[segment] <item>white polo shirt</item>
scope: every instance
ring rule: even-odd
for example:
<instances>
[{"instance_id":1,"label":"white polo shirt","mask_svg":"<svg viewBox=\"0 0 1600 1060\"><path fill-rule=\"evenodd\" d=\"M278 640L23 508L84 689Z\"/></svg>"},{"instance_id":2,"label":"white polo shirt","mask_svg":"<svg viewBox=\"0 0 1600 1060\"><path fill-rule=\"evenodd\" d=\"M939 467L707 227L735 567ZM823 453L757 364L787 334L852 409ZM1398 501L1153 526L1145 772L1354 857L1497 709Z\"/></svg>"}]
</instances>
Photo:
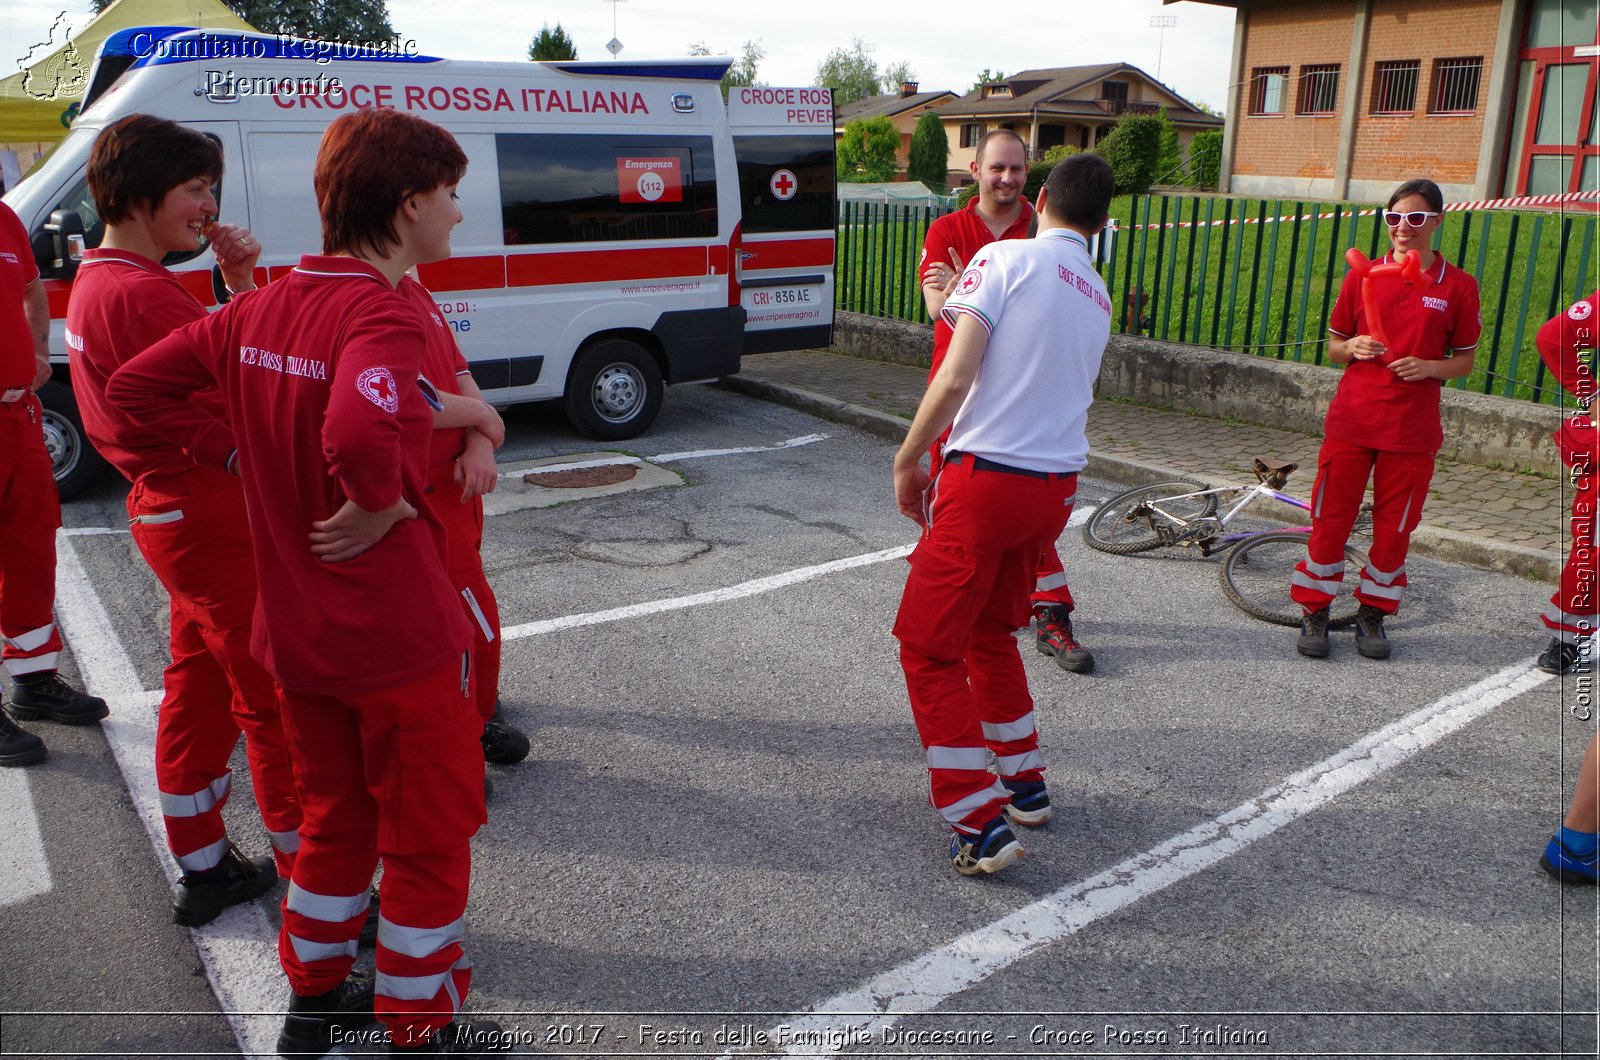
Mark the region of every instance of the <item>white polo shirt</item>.
<instances>
[{"instance_id":1,"label":"white polo shirt","mask_svg":"<svg viewBox=\"0 0 1600 1060\"><path fill-rule=\"evenodd\" d=\"M1051 228L1032 239L991 242L974 257L942 311L952 328L961 314L973 316L991 333L986 352L970 393L958 411L945 448L1028 469L1049 472L1077 472L1087 463L1086 418L1110 329L1111 306L1104 283L1093 266L1084 237L1066 228Z\"/></svg>"}]
</instances>

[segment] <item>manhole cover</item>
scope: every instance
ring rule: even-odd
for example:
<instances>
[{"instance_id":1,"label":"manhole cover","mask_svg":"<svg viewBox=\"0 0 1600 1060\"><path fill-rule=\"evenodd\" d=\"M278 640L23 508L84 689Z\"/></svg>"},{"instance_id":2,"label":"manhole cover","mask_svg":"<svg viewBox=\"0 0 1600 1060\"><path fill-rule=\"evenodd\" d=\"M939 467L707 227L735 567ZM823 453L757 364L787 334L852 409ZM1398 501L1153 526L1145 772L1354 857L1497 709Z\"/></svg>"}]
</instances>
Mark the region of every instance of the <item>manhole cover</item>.
<instances>
[{"instance_id":1,"label":"manhole cover","mask_svg":"<svg viewBox=\"0 0 1600 1060\"><path fill-rule=\"evenodd\" d=\"M581 488L611 485L631 480L637 475L638 469L636 465L604 465L593 467L547 472L531 472L523 476L523 483L550 488Z\"/></svg>"}]
</instances>

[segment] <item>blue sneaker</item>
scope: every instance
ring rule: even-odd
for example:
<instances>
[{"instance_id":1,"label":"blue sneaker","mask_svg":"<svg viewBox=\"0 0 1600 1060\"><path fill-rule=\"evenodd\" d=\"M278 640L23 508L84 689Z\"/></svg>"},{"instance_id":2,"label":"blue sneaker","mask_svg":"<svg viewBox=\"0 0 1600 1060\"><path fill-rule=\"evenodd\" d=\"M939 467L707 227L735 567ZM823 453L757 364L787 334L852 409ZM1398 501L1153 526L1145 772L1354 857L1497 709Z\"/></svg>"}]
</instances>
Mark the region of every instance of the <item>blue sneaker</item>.
<instances>
[{"instance_id":1,"label":"blue sneaker","mask_svg":"<svg viewBox=\"0 0 1600 1060\"><path fill-rule=\"evenodd\" d=\"M950 846L950 856L956 870L963 875L973 875L979 872L993 874L1016 863L1023 857L1023 848L1015 837L1002 814L989 822L978 836L969 838L963 833L953 834Z\"/></svg>"},{"instance_id":2,"label":"blue sneaker","mask_svg":"<svg viewBox=\"0 0 1600 1060\"><path fill-rule=\"evenodd\" d=\"M1038 781L1015 784L1009 781L1001 781L1011 793L1011 800L1004 810L1011 823L1029 827L1042 826L1050 820L1052 812L1050 800L1045 782Z\"/></svg>"},{"instance_id":3,"label":"blue sneaker","mask_svg":"<svg viewBox=\"0 0 1600 1060\"><path fill-rule=\"evenodd\" d=\"M1557 835L1552 837L1540 861L1541 867L1553 877L1563 883L1596 884L1600 879L1600 849L1582 858L1570 852Z\"/></svg>"}]
</instances>

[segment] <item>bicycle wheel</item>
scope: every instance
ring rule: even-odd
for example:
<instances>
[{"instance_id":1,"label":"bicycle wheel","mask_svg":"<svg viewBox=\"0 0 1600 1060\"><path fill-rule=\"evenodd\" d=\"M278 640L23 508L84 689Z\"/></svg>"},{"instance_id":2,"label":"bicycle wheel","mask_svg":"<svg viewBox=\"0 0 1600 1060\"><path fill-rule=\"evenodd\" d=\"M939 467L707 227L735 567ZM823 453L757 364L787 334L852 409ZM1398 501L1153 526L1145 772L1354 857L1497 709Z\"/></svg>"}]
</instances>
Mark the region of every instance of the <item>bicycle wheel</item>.
<instances>
[{"instance_id":1,"label":"bicycle wheel","mask_svg":"<svg viewBox=\"0 0 1600 1060\"><path fill-rule=\"evenodd\" d=\"M1301 623L1302 608L1290 597L1290 583L1296 564L1305 557L1308 533L1285 531L1259 535L1242 541L1230 551L1219 569L1219 580L1224 593L1233 604L1250 616L1280 625L1297 626ZM1347 592L1339 595L1330 607L1330 628L1342 628L1353 623L1358 607L1356 600ZM1365 553L1347 544L1345 554L1348 575L1355 577L1367 561Z\"/></svg>"},{"instance_id":2,"label":"bicycle wheel","mask_svg":"<svg viewBox=\"0 0 1600 1060\"><path fill-rule=\"evenodd\" d=\"M1125 555L1154 549L1173 542L1174 536L1171 524L1153 511L1149 505L1157 503L1166 515L1185 520L1213 515L1217 507L1216 494L1172 500L1208 488L1205 484L1178 480L1140 487L1116 495L1097 508L1084 525L1083 536L1088 546L1103 552Z\"/></svg>"}]
</instances>

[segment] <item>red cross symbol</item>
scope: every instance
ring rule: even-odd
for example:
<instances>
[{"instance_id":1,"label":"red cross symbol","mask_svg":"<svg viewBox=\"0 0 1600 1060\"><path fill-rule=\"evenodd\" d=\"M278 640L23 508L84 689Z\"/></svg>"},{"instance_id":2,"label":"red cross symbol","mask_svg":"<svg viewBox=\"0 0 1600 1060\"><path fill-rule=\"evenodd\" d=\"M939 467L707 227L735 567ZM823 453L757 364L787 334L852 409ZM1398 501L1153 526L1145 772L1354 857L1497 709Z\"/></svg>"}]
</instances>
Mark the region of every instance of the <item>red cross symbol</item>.
<instances>
[{"instance_id":1,"label":"red cross symbol","mask_svg":"<svg viewBox=\"0 0 1600 1060\"><path fill-rule=\"evenodd\" d=\"M388 378L384 376L378 376L371 381L370 386L385 403L393 400L394 394Z\"/></svg>"},{"instance_id":2,"label":"red cross symbol","mask_svg":"<svg viewBox=\"0 0 1600 1060\"><path fill-rule=\"evenodd\" d=\"M797 190L797 180L794 174L786 169L779 169L773 175L770 181L770 188L775 197L781 201L786 201L792 198Z\"/></svg>"}]
</instances>

